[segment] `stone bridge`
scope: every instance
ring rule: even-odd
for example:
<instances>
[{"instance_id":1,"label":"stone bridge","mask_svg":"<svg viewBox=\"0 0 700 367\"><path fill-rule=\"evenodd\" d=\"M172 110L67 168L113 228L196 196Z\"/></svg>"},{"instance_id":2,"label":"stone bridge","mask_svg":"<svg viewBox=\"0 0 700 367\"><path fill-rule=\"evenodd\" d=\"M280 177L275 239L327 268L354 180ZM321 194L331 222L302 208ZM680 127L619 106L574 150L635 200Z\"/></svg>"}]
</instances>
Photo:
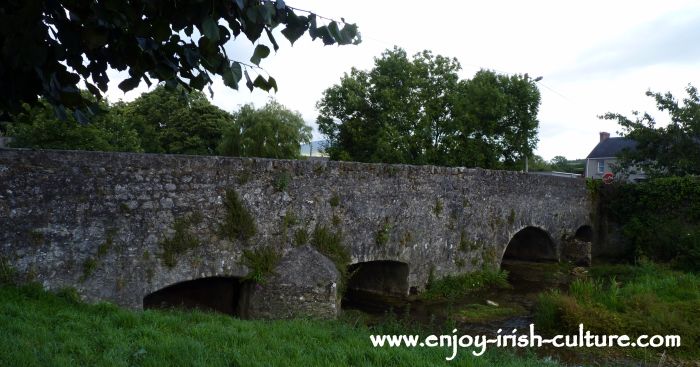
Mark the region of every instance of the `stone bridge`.
<instances>
[{"instance_id":1,"label":"stone bridge","mask_svg":"<svg viewBox=\"0 0 700 367\"><path fill-rule=\"evenodd\" d=\"M176 304L203 306L245 317L336 316L340 302L339 288L400 295L423 292L429 278L499 267L504 257L535 261L585 261L591 249L573 238L591 241L590 213L591 203L583 180L494 170L303 160L283 160L143 154L0 149L0 255L22 281L36 281L51 290L72 286L87 301L106 300L129 308L154 307Z\"/></svg>"}]
</instances>

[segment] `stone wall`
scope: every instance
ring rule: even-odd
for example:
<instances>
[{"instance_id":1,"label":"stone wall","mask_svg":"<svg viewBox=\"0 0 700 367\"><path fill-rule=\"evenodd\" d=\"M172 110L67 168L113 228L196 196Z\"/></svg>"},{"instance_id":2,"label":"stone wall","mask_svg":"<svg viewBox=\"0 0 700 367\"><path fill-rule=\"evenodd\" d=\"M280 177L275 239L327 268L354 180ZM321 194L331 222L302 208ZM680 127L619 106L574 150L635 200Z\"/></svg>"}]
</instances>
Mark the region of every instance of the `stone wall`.
<instances>
[{"instance_id":1,"label":"stone wall","mask_svg":"<svg viewBox=\"0 0 700 367\"><path fill-rule=\"evenodd\" d=\"M557 256L561 258L562 239L571 237L581 225L590 225L590 202L583 180L512 172L474 169L320 161L304 161L142 154L0 149L0 253L25 278L41 282L47 288L75 287L86 300L108 300L127 307L140 308L146 295L178 282L211 276L245 277L249 271L242 258L244 250L272 246L283 258L270 281L257 287L250 296L251 308L264 316L274 315L280 304L287 305L283 317L315 313L308 300L328 303L318 315L332 317L337 310L336 282L339 274L327 270L329 262L311 248L304 248L302 231L310 236L315 228L326 227L331 233L341 233L344 245L349 249L353 263L381 260L401 261L409 265L408 286L422 291L431 271L436 277L498 266L511 237L521 229L531 225L547 231L557 246ZM227 236L221 226L228 212L224 203L227 190L234 190L255 221L256 235L244 240ZM172 268L164 263L163 242L184 235L197 246L175 256ZM316 278L297 274L304 261ZM301 282L314 283L294 294L288 295ZM256 308L255 301L274 306Z\"/></svg>"}]
</instances>

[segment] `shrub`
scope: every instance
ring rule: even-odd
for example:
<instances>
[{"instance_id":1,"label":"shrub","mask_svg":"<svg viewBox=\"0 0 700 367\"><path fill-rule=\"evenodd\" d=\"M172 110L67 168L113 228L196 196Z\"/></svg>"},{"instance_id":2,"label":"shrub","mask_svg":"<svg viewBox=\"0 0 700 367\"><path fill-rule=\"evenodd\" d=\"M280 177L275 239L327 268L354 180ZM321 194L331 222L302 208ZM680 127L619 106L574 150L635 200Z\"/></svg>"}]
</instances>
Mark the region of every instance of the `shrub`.
<instances>
[{"instance_id":1,"label":"shrub","mask_svg":"<svg viewBox=\"0 0 700 367\"><path fill-rule=\"evenodd\" d=\"M191 232L191 226L199 224L202 219L201 214L197 213L193 213L188 216L181 218L175 220L173 226L175 232L172 237L163 239L160 243L160 246L163 251L161 257L165 265L171 268L177 264L177 258L189 250L196 248L200 245L199 239Z\"/></svg>"},{"instance_id":2,"label":"shrub","mask_svg":"<svg viewBox=\"0 0 700 367\"><path fill-rule=\"evenodd\" d=\"M268 276L273 272L275 267L281 258L281 256L277 249L272 246L266 246L251 250L247 249L243 251L243 262L250 270L246 278L254 281L259 284L264 284L266 281Z\"/></svg>"},{"instance_id":3,"label":"shrub","mask_svg":"<svg viewBox=\"0 0 700 367\"><path fill-rule=\"evenodd\" d=\"M600 215L608 217L621 226L623 239L633 250L634 257L638 259L646 257L656 261L669 262L679 268L696 271L700 270L700 179L696 177L667 177L652 179L644 183L598 186L592 191L599 201Z\"/></svg>"},{"instance_id":4,"label":"shrub","mask_svg":"<svg viewBox=\"0 0 700 367\"><path fill-rule=\"evenodd\" d=\"M239 199L237 193L232 189L226 191L224 203L226 211L226 214L223 222L221 226L221 232L231 240L239 239L244 241L255 235L257 229L253 218Z\"/></svg>"},{"instance_id":5,"label":"shrub","mask_svg":"<svg viewBox=\"0 0 700 367\"><path fill-rule=\"evenodd\" d=\"M342 295L345 286L348 278L347 266L351 260L351 256L347 247L343 244L342 237L342 233L340 230L334 231L329 230L326 226L317 225L312 233L311 244L322 254L330 259L335 265L340 274L341 283L339 289L340 290L339 295Z\"/></svg>"}]
</instances>

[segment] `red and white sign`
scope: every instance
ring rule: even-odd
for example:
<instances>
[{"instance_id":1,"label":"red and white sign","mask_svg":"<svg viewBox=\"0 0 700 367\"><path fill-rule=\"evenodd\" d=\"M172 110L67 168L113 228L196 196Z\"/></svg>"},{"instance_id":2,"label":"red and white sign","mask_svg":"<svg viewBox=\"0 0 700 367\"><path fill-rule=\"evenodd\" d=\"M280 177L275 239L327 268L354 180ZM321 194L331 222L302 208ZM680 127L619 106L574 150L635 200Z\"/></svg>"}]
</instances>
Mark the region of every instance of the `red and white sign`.
<instances>
[{"instance_id":1,"label":"red and white sign","mask_svg":"<svg viewBox=\"0 0 700 367\"><path fill-rule=\"evenodd\" d=\"M609 172L607 172L603 175L602 180L605 184L611 184L614 178L614 177L613 173Z\"/></svg>"}]
</instances>

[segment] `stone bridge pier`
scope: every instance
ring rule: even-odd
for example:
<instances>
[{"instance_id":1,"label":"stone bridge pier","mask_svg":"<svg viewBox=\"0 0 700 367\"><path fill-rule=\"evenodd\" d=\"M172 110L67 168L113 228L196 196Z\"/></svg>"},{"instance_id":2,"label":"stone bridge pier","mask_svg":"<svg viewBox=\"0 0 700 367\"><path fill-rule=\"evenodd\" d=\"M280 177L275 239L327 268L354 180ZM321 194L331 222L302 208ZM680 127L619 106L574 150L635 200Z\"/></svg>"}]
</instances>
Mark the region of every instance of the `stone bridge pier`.
<instances>
[{"instance_id":1,"label":"stone bridge pier","mask_svg":"<svg viewBox=\"0 0 700 367\"><path fill-rule=\"evenodd\" d=\"M538 261L571 261L582 264L590 261L590 200L583 179L543 176L516 172L475 169L320 161L304 161L144 154L0 149L0 258L14 268L22 280L40 282L46 289L75 288L86 301L106 300L130 308L183 306L211 309L243 317L282 318L304 316L335 318L339 310L341 288L398 296L424 291L429 275L439 277L499 267L503 259Z\"/></svg>"}]
</instances>

